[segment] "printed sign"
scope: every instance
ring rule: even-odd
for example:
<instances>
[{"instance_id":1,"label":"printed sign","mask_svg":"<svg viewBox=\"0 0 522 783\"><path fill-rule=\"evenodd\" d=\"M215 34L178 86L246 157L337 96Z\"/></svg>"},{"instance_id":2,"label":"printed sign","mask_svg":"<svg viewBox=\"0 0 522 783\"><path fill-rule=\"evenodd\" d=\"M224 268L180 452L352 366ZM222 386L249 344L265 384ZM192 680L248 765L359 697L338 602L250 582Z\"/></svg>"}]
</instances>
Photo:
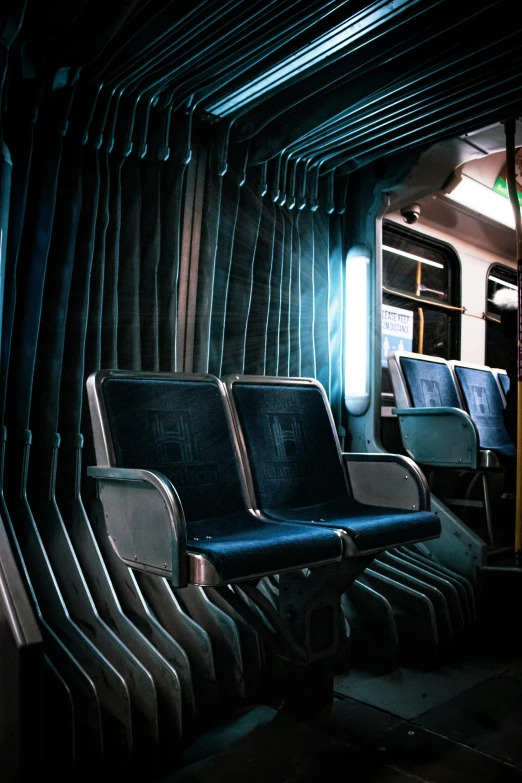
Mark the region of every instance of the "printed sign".
<instances>
[{"instance_id":1,"label":"printed sign","mask_svg":"<svg viewBox=\"0 0 522 783\"><path fill-rule=\"evenodd\" d=\"M386 305L382 305L382 351L381 362L383 367L387 366L387 360L388 354L394 351L401 350L412 351L413 345L413 335L414 313L404 309Z\"/></svg>"}]
</instances>

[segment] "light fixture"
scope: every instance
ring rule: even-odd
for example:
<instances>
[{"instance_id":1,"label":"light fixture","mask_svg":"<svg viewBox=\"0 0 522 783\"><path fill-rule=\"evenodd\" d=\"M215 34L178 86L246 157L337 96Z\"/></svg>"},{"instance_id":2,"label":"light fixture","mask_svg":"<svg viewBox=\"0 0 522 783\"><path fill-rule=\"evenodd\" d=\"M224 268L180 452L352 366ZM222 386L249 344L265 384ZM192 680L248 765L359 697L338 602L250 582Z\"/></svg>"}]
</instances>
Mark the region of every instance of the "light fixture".
<instances>
[{"instance_id":1,"label":"light fixture","mask_svg":"<svg viewBox=\"0 0 522 783\"><path fill-rule=\"evenodd\" d=\"M369 292L370 250L364 245L357 245L350 249L347 255L345 273L345 332L344 349L345 371L345 404L350 413L357 416L363 414L368 409L370 401L369 356L370 351L369 342Z\"/></svg>"},{"instance_id":2,"label":"light fixture","mask_svg":"<svg viewBox=\"0 0 522 783\"><path fill-rule=\"evenodd\" d=\"M278 87L285 82L343 49L353 46L355 41L383 23L404 11L404 7L411 4L411 0L379 0L366 9L355 15L318 38L310 44L279 63L249 82L247 86L242 87L206 109L215 116L224 117L248 104L267 91Z\"/></svg>"},{"instance_id":3,"label":"light fixture","mask_svg":"<svg viewBox=\"0 0 522 783\"><path fill-rule=\"evenodd\" d=\"M518 290L518 286L516 285L500 279L490 274L489 279L490 280L508 288L514 290Z\"/></svg>"},{"instance_id":4,"label":"light fixture","mask_svg":"<svg viewBox=\"0 0 522 783\"><path fill-rule=\"evenodd\" d=\"M490 188L462 174L461 180L454 190L447 194L447 197L468 208L502 224L514 229L515 228L514 217L510 201Z\"/></svg>"},{"instance_id":5,"label":"light fixture","mask_svg":"<svg viewBox=\"0 0 522 783\"><path fill-rule=\"evenodd\" d=\"M411 253L395 248L388 246L382 245L383 250L420 262L434 267L443 269L445 267L442 263L433 261Z\"/></svg>"}]
</instances>

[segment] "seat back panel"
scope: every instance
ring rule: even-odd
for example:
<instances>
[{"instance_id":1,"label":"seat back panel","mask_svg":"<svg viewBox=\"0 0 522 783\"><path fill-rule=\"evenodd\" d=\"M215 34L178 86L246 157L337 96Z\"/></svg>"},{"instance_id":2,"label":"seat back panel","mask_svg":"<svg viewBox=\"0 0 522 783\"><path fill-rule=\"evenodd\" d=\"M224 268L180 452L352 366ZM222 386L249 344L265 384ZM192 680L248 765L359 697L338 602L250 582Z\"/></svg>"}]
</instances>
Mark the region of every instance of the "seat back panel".
<instances>
[{"instance_id":1,"label":"seat back panel","mask_svg":"<svg viewBox=\"0 0 522 783\"><path fill-rule=\"evenodd\" d=\"M405 357L400 356L401 366L412 402L413 407L452 407L461 408L462 406L456 385L450 369L446 363Z\"/></svg>"},{"instance_id":2,"label":"seat back panel","mask_svg":"<svg viewBox=\"0 0 522 783\"><path fill-rule=\"evenodd\" d=\"M172 482L179 494L187 522L234 513L245 508L240 482L236 455L227 421L222 394L216 383L194 380L109 377L104 380L103 391L117 467L157 470L162 473Z\"/></svg>"},{"instance_id":3,"label":"seat back panel","mask_svg":"<svg viewBox=\"0 0 522 783\"><path fill-rule=\"evenodd\" d=\"M243 434L257 500L260 508L296 507L315 504L346 494L346 484L336 437L322 391L314 385L255 383L233 383L233 399Z\"/></svg>"},{"instance_id":4,"label":"seat back panel","mask_svg":"<svg viewBox=\"0 0 522 783\"><path fill-rule=\"evenodd\" d=\"M455 364L454 368L468 412L476 424L479 435L481 448L495 451L508 449L510 451L513 445L505 429L503 417L504 406L498 385L492 371L488 368L474 368Z\"/></svg>"}]
</instances>

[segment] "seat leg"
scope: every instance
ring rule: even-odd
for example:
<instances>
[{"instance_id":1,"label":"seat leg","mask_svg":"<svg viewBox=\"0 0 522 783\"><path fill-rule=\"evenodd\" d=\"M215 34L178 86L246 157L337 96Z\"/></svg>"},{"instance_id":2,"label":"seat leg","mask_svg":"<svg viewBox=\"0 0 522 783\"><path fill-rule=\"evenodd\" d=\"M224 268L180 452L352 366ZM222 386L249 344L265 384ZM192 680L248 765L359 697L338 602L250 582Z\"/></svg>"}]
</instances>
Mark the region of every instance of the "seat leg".
<instances>
[{"instance_id":1,"label":"seat leg","mask_svg":"<svg viewBox=\"0 0 522 783\"><path fill-rule=\"evenodd\" d=\"M339 645L340 611L340 563L281 574L279 582L279 613L287 623L292 634L306 653L306 659L297 659L289 649L286 656L285 709L293 712L307 708L315 708L331 704L333 697L334 658Z\"/></svg>"}]
</instances>

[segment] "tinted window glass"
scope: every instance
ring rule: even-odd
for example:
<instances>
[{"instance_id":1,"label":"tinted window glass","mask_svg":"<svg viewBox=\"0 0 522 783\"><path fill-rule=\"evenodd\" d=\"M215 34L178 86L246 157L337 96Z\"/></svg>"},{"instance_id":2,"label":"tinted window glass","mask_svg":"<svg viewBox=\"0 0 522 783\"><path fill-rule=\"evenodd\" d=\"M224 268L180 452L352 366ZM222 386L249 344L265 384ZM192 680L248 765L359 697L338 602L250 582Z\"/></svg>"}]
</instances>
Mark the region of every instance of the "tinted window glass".
<instances>
[{"instance_id":1,"label":"tinted window glass","mask_svg":"<svg viewBox=\"0 0 522 783\"><path fill-rule=\"evenodd\" d=\"M388 307L391 314L405 323L403 339L399 334L394 340L392 335L393 329L387 329L383 319L383 338L382 355L383 377L383 393L389 395L392 391L385 357L391 350L404 349L419 353L446 358L459 358L460 306L459 276L460 267L457 255L450 247L415 232L393 224L385 224L383 228L383 314L385 318Z\"/></svg>"}]
</instances>

